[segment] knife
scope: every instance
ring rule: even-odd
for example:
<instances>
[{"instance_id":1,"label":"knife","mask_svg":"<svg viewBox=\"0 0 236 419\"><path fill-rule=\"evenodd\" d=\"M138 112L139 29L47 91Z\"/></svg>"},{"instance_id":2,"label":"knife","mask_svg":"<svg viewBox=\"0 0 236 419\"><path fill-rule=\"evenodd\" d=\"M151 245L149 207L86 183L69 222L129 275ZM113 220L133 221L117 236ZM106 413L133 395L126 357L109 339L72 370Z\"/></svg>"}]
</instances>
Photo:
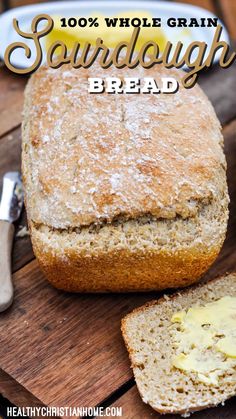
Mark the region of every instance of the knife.
<instances>
[{"instance_id":1,"label":"knife","mask_svg":"<svg viewBox=\"0 0 236 419\"><path fill-rule=\"evenodd\" d=\"M14 223L19 217L21 213L23 205L23 190L20 172L9 172L4 175L2 193L0 205L0 312L4 311L12 304L14 291L13 287L11 269L11 255L13 239L15 230Z\"/></svg>"}]
</instances>

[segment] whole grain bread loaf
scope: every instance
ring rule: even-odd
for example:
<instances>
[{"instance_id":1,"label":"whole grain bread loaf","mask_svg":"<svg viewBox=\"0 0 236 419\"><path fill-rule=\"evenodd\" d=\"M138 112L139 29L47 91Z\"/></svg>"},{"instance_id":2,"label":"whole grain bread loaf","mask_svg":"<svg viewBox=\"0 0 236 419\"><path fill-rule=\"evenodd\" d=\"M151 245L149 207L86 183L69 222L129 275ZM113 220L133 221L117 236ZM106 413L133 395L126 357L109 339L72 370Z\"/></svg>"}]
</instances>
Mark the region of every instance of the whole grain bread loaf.
<instances>
[{"instance_id":1,"label":"whole grain bread loaf","mask_svg":"<svg viewBox=\"0 0 236 419\"><path fill-rule=\"evenodd\" d=\"M216 383L209 383L199 380L197 372L181 370L173 366L173 358L177 352L175 337L180 325L171 321L173 315L177 312L185 311L195 306L202 306L216 301L226 296L236 297L236 273L210 281L204 285L200 284L180 293L151 302L133 311L122 320L122 332L129 354L137 386L143 401L149 404L160 413L173 413L186 414L222 403L228 398L236 395L236 371L235 362L233 367L223 370ZM211 359L214 354L210 349L206 355ZM235 325L232 331L232 336L235 336ZM187 349L187 343L183 349ZM216 318L219 313L215 312Z\"/></svg>"},{"instance_id":2,"label":"whole grain bread loaf","mask_svg":"<svg viewBox=\"0 0 236 419\"><path fill-rule=\"evenodd\" d=\"M22 165L28 219L35 254L48 279L58 288L71 291L123 291L159 289L184 286L196 281L215 259L224 241L228 215L228 197L225 172L226 168L220 124L210 103L198 85L189 90L181 87L176 94L88 94L88 78L112 76L122 77L154 77L160 85L162 77L171 76L180 80L182 73L174 69L168 70L159 65L149 71L139 68L130 70L102 69L95 65L89 69L73 69L67 65L57 70L43 67L31 77L26 89L22 135L23 140Z\"/></svg>"}]
</instances>

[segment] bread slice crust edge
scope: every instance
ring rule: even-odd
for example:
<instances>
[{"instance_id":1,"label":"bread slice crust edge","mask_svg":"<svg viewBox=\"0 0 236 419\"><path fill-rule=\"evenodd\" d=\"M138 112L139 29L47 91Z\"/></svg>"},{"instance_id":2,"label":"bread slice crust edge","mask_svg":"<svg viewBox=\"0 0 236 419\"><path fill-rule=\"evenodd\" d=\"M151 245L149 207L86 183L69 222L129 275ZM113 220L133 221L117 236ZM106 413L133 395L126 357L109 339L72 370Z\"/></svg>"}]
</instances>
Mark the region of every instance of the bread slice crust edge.
<instances>
[{"instance_id":1,"label":"bread slice crust edge","mask_svg":"<svg viewBox=\"0 0 236 419\"><path fill-rule=\"evenodd\" d=\"M129 331L130 326L129 322L137 315L144 314L147 310L162 306L163 304L172 306L171 313L173 314L177 311L187 309L197 303L203 305L210 301L214 301L227 294L236 296L236 273L225 274L224 278L221 276L192 286L188 289L168 295L165 295L157 300L153 300L135 309L124 317L121 322L121 331L129 356L135 379L140 395L144 402L150 405L153 409L162 414L180 414L182 415L189 414L224 403L228 399L236 395L236 380L230 391L227 388L227 395L223 395L216 391L214 399L202 402L198 399L198 404L194 404L188 403L185 407L183 401L177 406L179 407L162 406L161 401L158 406L152 403L146 399L143 389L140 388L139 381L137 374L137 364L135 360L135 351L130 340ZM188 301L188 304L181 304L181 300ZM185 375L186 372L178 371L179 374ZM210 387L206 385L206 388L210 389ZM208 293L210 298L207 300ZM171 341L166 343L170 345Z\"/></svg>"}]
</instances>

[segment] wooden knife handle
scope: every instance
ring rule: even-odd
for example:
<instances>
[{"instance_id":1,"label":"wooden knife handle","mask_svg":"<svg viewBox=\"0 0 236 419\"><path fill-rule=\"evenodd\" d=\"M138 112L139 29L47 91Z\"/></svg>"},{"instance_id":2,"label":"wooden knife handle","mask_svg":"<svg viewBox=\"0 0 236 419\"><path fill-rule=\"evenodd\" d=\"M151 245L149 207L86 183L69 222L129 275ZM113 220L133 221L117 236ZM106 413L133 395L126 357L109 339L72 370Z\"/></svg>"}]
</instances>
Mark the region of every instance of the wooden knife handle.
<instances>
[{"instance_id":1,"label":"wooden knife handle","mask_svg":"<svg viewBox=\"0 0 236 419\"><path fill-rule=\"evenodd\" d=\"M5 310L12 304L13 300L13 292L14 294L13 288L11 266L11 255L13 239L15 229L13 224L6 221L0 221L0 312Z\"/></svg>"}]
</instances>

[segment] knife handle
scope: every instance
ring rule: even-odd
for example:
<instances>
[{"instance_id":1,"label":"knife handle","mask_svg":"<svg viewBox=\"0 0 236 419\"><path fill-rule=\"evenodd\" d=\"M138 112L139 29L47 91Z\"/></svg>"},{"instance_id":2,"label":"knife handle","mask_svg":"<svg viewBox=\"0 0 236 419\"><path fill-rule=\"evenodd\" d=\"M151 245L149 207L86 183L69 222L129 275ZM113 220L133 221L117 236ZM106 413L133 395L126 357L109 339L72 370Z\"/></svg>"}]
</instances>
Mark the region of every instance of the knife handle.
<instances>
[{"instance_id":1,"label":"knife handle","mask_svg":"<svg viewBox=\"0 0 236 419\"><path fill-rule=\"evenodd\" d=\"M5 310L12 304L13 300L13 292L14 294L13 288L11 266L11 255L13 239L15 229L13 224L6 221L0 221L0 312Z\"/></svg>"}]
</instances>

